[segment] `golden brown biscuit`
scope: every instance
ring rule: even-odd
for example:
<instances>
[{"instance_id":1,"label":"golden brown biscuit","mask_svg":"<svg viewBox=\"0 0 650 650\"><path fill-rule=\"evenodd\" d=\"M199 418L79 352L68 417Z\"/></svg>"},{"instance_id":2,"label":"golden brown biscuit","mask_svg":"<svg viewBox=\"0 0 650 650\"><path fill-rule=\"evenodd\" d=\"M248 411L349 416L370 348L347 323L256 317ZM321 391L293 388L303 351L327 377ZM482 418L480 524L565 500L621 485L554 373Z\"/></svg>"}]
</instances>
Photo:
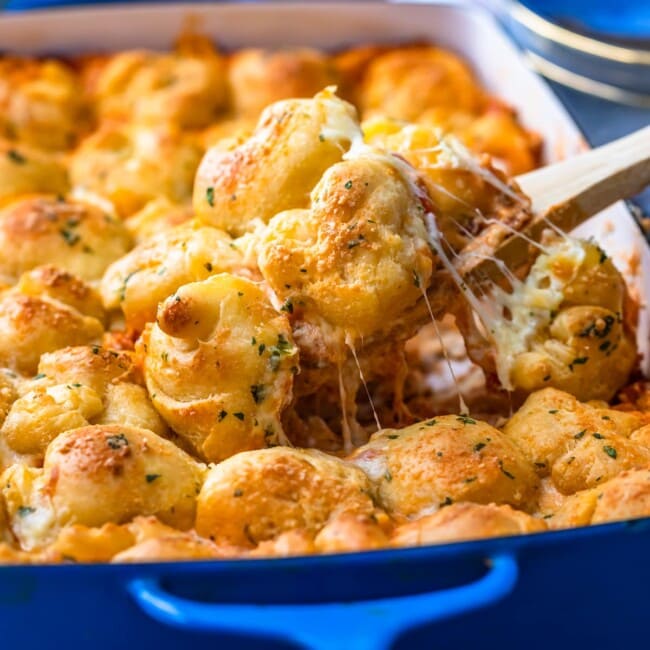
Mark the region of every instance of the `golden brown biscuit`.
<instances>
[{"instance_id":1,"label":"golden brown biscuit","mask_svg":"<svg viewBox=\"0 0 650 650\"><path fill-rule=\"evenodd\" d=\"M204 560L228 557L232 556L233 552L228 552L210 540L200 537L192 531L186 532L177 531L164 536L147 539L132 546L116 554L111 561L116 563L137 562L153 562L197 560Z\"/></svg>"},{"instance_id":2,"label":"golden brown biscuit","mask_svg":"<svg viewBox=\"0 0 650 650\"><path fill-rule=\"evenodd\" d=\"M72 148L81 130L87 127L89 109L85 103L80 82L72 70L62 62L50 59L40 60L3 56L0 60L0 136L43 149L59 150Z\"/></svg>"},{"instance_id":3,"label":"golden brown biscuit","mask_svg":"<svg viewBox=\"0 0 650 650\"><path fill-rule=\"evenodd\" d=\"M167 231L188 221L192 218L192 210L190 206L172 203L167 197L159 197L146 203L142 209L127 219L124 224L136 244L140 244L163 231Z\"/></svg>"},{"instance_id":4,"label":"golden brown biscuit","mask_svg":"<svg viewBox=\"0 0 650 650\"><path fill-rule=\"evenodd\" d=\"M39 193L49 193L57 195L64 195L69 189L69 183L67 170L60 158L52 154L6 140L0 139L0 206L10 203L26 194Z\"/></svg>"},{"instance_id":5,"label":"golden brown biscuit","mask_svg":"<svg viewBox=\"0 0 650 650\"><path fill-rule=\"evenodd\" d=\"M225 62L208 40L196 37L183 39L173 53L161 53L144 50L123 51L106 59L88 63L86 70L86 80L100 118L107 119L131 120L153 125L167 122L176 124L183 128L197 128L207 125L225 107L226 93L226 75Z\"/></svg>"},{"instance_id":6,"label":"golden brown biscuit","mask_svg":"<svg viewBox=\"0 0 650 650\"><path fill-rule=\"evenodd\" d=\"M85 426L104 409L100 396L92 389L79 383L66 385L42 386L23 395L14 402L0 430L0 468L4 469L12 464L20 462L29 465L41 465L47 446L57 435L65 431Z\"/></svg>"},{"instance_id":7,"label":"golden brown biscuit","mask_svg":"<svg viewBox=\"0 0 650 650\"><path fill-rule=\"evenodd\" d=\"M135 382L137 374L130 354L93 346L66 347L42 356L35 379L24 385L21 397L14 401L4 423L0 427L0 465L7 466L16 462L40 465L48 445L60 433L91 424L119 424L147 429L161 435L167 434L167 428L150 401L146 390Z\"/></svg>"},{"instance_id":8,"label":"golden brown biscuit","mask_svg":"<svg viewBox=\"0 0 650 650\"><path fill-rule=\"evenodd\" d=\"M560 509L549 521L549 525L553 528L564 528L609 522L650 516L650 469L646 468L625 471L598 487L578 492L568 498Z\"/></svg>"},{"instance_id":9,"label":"golden brown biscuit","mask_svg":"<svg viewBox=\"0 0 650 650\"><path fill-rule=\"evenodd\" d=\"M220 274L201 282L184 285L160 306L157 321L143 336L145 379L154 405L172 429L188 443L199 457L216 462L243 450L260 448L282 442L284 437L280 416L292 398L293 375L298 369L298 356L287 318L274 309L260 286L250 281L227 274Z\"/></svg>"},{"instance_id":10,"label":"golden brown biscuit","mask_svg":"<svg viewBox=\"0 0 650 650\"><path fill-rule=\"evenodd\" d=\"M303 450L285 447L276 447L271 449L242 452L213 467L207 477L198 499L196 525L199 534L223 539L240 546L252 546L293 529L302 529L308 533L314 534L321 530L332 516L344 512L369 515L374 512L371 483L363 472L349 463L315 450Z\"/></svg>"},{"instance_id":11,"label":"golden brown biscuit","mask_svg":"<svg viewBox=\"0 0 650 650\"><path fill-rule=\"evenodd\" d=\"M514 176L534 170L540 165L542 139L537 133L527 130L518 123L515 112L501 106L495 106L474 120L464 128L459 130L457 134L461 141L472 150L479 153L487 153L493 158L496 164L510 175Z\"/></svg>"},{"instance_id":12,"label":"golden brown biscuit","mask_svg":"<svg viewBox=\"0 0 650 650\"><path fill-rule=\"evenodd\" d=\"M313 535L302 529L293 529L282 533L271 539L265 540L259 543L256 548L249 552L248 556L252 558L257 557L285 557L311 555L316 552L314 545Z\"/></svg>"},{"instance_id":13,"label":"golden brown biscuit","mask_svg":"<svg viewBox=\"0 0 650 650\"><path fill-rule=\"evenodd\" d=\"M380 504L389 512L410 517L433 512L447 505L462 501L485 503L507 504L529 511L534 507L538 482L533 468L522 452L508 437L487 424L467 416L446 415L400 429L386 429L375 433L367 444L359 448L349 457L350 461L365 471L375 484Z\"/></svg>"},{"instance_id":14,"label":"golden brown biscuit","mask_svg":"<svg viewBox=\"0 0 650 650\"><path fill-rule=\"evenodd\" d=\"M96 132L84 139L72 156L70 163L70 179L75 192L84 196L95 196L110 202L119 216L126 217L140 210L150 200L163 196L175 203L188 202L191 197L194 176L201 157L201 150L193 137L170 125L158 124L151 126L130 124L105 123Z\"/></svg>"},{"instance_id":15,"label":"golden brown biscuit","mask_svg":"<svg viewBox=\"0 0 650 650\"><path fill-rule=\"evenodd\" d=\"M609 400L627 380L637 360L634 327L635 314L624 280L605 252L594 243L564 236L547 243L522 282L516 281L512 292L507 292L496 286L483 304L480 316L489 334L482 344L475 345L480 339L465 331L469 354L490 374L496 374L501 384L508 389L518 391L522 396L544 387L552 387L569 392L582 400Z\"/></svg>"},{"instance_id":16,"label":"golden brown biscuit","mask_svg":"<svg viewBox=\"0 0 650 650\"><path fill-rule=\"evenodd\" d=\"M328 86L337 84L338 78L337 70L328 57L317 50L306 48L271 51L256 49L243 49L234 54L229 61L228 76L233 108L236 115L257 117L264 108L278 100L310 97Z\"/></svg>"},{"instance_id":17,"label":"golden brown biscuit","mask_svg":"<svg viewBox=\"0 0 650 650\"><path fill-rule=\"evenodd\" d=\"M434 513L397 527L391 539L393 546L414 546L463 541L467 540L541 532L548 529L544 521L532 517L526 513L512 508L508 505L465 503L453 504Z\"/></svg>"},{"instance_id":18,"label":"golden brown biscuit","mask_svg":"<svg viewBox=\"0 0 650 650\"><path fill-rule=\"evenodd\" d=\"M372 550L386 547L390 544L388 537L374 515L363 515L346 512L335 515L315 537L314 544L318 552L325 553L333 553Z\"/></svg>"},{"instance_id":19,"label":"golden brown biscuit","mask_svg":"<svg viewBox=\"0 0 650 650\"><path fill-rule=\"evenodd\" d=\"M630 413L595 407L580 402L570 394L550 388L532 393L504 427L504 433L518 444L525 455L534 465L541 477L550 475L556 488L565 495L605 482L623 470L647 465L650 461L650 448L629 439L632 432L641 427L644 421L640 414Z\"/></svg>"},{"instance_id":20,"label":"golden brown biscuit","mask_svg":"<svg viewBox=\"0 0 650 650\"><path fill-rule=\"evenodd\" d=\"M0 366L6 366L27 374L35 374L41 354L69 345L81 345L98 341L102 336L104 314L97 293L75 276L52 267L39 267L23 275L15 288L0 294Z\"/></svg>"},{"instance_id":21,"label":"golden brown biscuit","mask_svg":"<svg viewBox=\"0 0 650 650\"><path fill-rule=\"evenodd\" d=\"M13 371L6 369L0 369L0 427L1 427L13 403L18 397L18 392L16 382L16 376Z\"/></svg>"},{"instance_id":22,"label":"golden brown biscuit","mask_svg":"<svg viewBox=\"0 0 650 650\"><path fill-rule=\"evenodd\" d=\"M473 112L479 112L487 99L476 82L471 71L465 63L452 53L432 46L416 46L395 49L376 57L367 68L359 96L360 107L364 118L377 114L392 118L415 122L425 110L439 106L451 106L455 109Z\"/></svg>"},{"instance_id":23,"label":"golden brown biscuit","mask_svg":"<svg viewBox=\"0 0 650 650\"><path fill-rule=\"evenodd\" d=\"M115 262L106 270L101 285L102 298L107 309L122 309L127 327L141 331L147 322L155 321L157 306L184 284L199 281L221 272L252 274L252 263L248 263L232 238L223 231L193 222L158 233Z\"/></svg>"},{"instance_id":24,"label":"golden brown biscuit","mask_svg":"<svg viewBox=\"0 0 650 650\"><path fill-rule=\"evenodd\" d=\"M530 201L519 189L514 182L492 166L488 158L475 156L454 139L443 135L442 131L429 125L409 124L385 118L374 118L363 123L364 140L370 144L398 154L414 166L419 172L427 190L437 225L445 240L455 251L459 251L472 241L477 234L487 226L486 220L496 219L517 229L518 222L527 211ZM509 195L502 190L505 186Z\"/></svg>"},{"instance_id":25,"label":"golden brown biscuit","mask_svg":"<svg viewBox=\"0 0 650 650\"><path fill-rule=\"evenodd\" d=\"M77 201L45 196L34 196L11 203L0 212L0 250L4 251L0 263L0 276L16 279L24 272L44 264L51 264L76 275L83 280L90 281L99 279L108 265L125 254L131 246L131 238L121 223L95 206Z\"/></svg>"},{"instance_id":26,"label":"golden brown biscuit","mask_svg":"<svg viewBox=\"0 0 650 650\"><path fill-rule=\"evenodd\" d=\"M259 263L263 276L288 311L298 318L319 326L328 325L345 332L354 340L381 331L406 309L420 298L431 277L433 260L422 215L422 205L409 183L388 161L364 156L332 165L312 192L310 209L284 211L273 218L261 238Z\"/></svg>"},{"instance_id":27,"label":"golden brown biscuit","mask_svg":"<svg viewBox=\"0 0 650 650\"><path fill-rule=\"evenodd\" d=\"M264 110L252 135L243 143L228 148L218 144L206 153L198 170L195 183L193 204L196 215L202 221L237 235L254 229L259 221L266 223L281 210L307 207L310 193L326 170L341 159L354 137L361 137L354 107L327 90L310 99L293 99L276 102Z\"/></svg>"},{"instance_id":28,"label":"golden brown biscuit","mask_svg":"<svg viewBox=\"0 0 650 650\"><path fill-rule=\"evenodd\" d=\"M60 435L48 445L42 470L13 464L2 476L2 489L12 530L25 549L41 546L55 537L61 526L78 523L88 526L100 526L108 522L125 523L137 515L155 515L168 524L185 530L193 524L196 500L203 480L204 467L170 442L146 430L117 425L99 425L79 428Z\"/></svg>"},{"instance_id":29,"label":"golden brown biscuit","mask_svg":"<svg viewBox=\"0 0 650 650\"><path fill-rule=\"evenodd\" d=\"M106 562L122 551L134 545L135 541L133 534L124 526L110 522L98 527L90 527L79 524L74 524L62 528L54 542L47 548L44 554L66 562Z\"/></svg>"}]
</instances>

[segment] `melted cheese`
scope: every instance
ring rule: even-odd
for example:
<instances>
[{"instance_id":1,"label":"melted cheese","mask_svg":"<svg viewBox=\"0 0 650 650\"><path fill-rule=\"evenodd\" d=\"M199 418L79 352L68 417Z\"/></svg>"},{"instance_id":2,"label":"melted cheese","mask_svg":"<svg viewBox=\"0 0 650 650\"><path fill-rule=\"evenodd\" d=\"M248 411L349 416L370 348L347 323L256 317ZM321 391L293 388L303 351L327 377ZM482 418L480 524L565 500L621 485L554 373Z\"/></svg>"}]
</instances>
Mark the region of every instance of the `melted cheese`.
<instances>
[{"instance_id":1,"label":"melted cheese","mask_svg":"<svg viewBox=\"0 0 650 650\"><path fill-rule=\"evenodd\" d=\"M511 378L511 369L516 356L528 350L532 341L551 323L552 315L564 300L564 290L575 278L585 257L585 251L579 240L566 237L559 243L551 247L548 252L539 255L524 282L515 282L513 291L509 293L496 287L489 299L484 301L484 308L479 314L487 328L490 336L496 347L497 374L502 385L509 390L513 389Z\"/></svg>"}]
</instances>

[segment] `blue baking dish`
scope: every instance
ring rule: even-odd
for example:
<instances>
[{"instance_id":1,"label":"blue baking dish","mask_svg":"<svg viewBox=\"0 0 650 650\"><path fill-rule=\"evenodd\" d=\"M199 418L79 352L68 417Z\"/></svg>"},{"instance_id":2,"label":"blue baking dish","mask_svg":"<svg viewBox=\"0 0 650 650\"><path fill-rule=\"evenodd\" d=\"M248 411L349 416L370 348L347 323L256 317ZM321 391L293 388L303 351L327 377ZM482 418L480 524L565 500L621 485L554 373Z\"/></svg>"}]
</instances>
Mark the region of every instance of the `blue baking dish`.
<instances>
[{"instance_id":1,"label":"blue baking dish","mask_svg":"<svg viewBox=\"0 0 650 650\"><path fill-rule=\"evenodd\" d=\"M166 650L204 646L226 650L308 648L316 650L459 649L463 648L548 650L616 648L642 644L647 632L648 597L644 596L650 575L646 552L650 545L650 520L640 520L565 531L418 548L299 558L119 565L0 566L0 649L89 648L100 650L127 648ZM307 18L303 30L291 29L286 45L304 41L323 48L334 30L345 44L364 33L366 39L429 35L443 45L453 47L453 26L467 25L465 46L477 62L492 56L497 66L481 71L483 81L517 108L524 119L540 128L547 144L547 159L581 150L581 136L546 87L512 58L514 51L487 19L478 18L474 10L448 1L437 7L392 7L390 12L375 3L372 12L361 15L348 5L337 7L339 24L330 28L324 7L301 4L292 9ZM24 24L18 15L0 34L0 48L26 52L35 47L93 45L116 24L97 13L84 30L80 16L68 19L63 11L45 12L34 23ZM245 39L248 44L267 46L288 17L264 5L264 16L255 25L237 18L238 8L225 6L219 16L207 15L207 27L220 25L226 42ZM146 15L134 13L120 22L119 46L156 46ZM159 13L165 40L177 32L178 24L171 9ZM622 226L632 220L620 204L610 215Z\"/></svg>"},{"instance_id":2,"label":"blue baking dish","mask_svg":"<svg viewBox=\"0 0 650 650\"><path fill-rule=\"evenodd\" d=\"M646 519L557 532L428 547L302 558L132 565L7 566L0 569L0 631L3 648L91 647L95 650L122 648L153 648L160 650L206 646L226 650L308 648L316 650L377 650L417 648L458 649L466 648L546 650L620 648L636 646L646 637L648 605L650 522Z\"/></svg>"}]
</instances>

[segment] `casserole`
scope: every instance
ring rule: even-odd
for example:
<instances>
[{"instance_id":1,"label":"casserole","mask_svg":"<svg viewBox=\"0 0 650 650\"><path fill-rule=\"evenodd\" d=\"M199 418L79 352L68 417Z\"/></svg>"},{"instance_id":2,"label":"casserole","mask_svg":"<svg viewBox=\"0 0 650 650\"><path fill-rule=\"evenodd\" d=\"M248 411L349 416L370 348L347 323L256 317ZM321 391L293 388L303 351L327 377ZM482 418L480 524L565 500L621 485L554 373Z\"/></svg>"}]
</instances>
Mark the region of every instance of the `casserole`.
<instances>
[{"instance_id":1,"label":"casserole","mask_svg":"<svg viewBox=\"0 0 650 650\"><path fill-rule=\"evenodd\" d=\"M294 587L318 581L322 585L316 598L348 601L362 596L366 600L388 595L392 590L390 583L400 575L405 576L410 573L408 566L419 566L408 588L417 591L424 589L422 568L432 559L431 569L439 573L444 585L452 575L459 581L475 579L481 572L475 561L491 551L496 554L488 571L476 582L459 591L455 590L374 605L317 608L305 610L266 608L266 615L259 608L221 609L221 618L213 607L203 607L185 603L165 594L152 578L157 579L177 570L173 564L162 567L148 567L137 574L142 579L129 582L129 590L146 611L160 620L180 626L188 625L195 630L224 629L237 630L241 624L250 632L255 625L276 627L276 631L266 630L270 635L285 637L293 633L301 642L316 646L321 642L328 642L330 647L344 645L359 646L364 638L376 645L389 642L403 622L390 609L399 610L408 617L408 625L433 620L444 613L450 614L487 604L490 600L505 596L515 583L516 567L510 555L502 553L507 542L461 545L453 548L421 549L417 552L374 553L347 558L329 558L266 562L262 561L248 567L239 562L225 562L218 565L194 565L191 569L177 568L188 575L210 575L221 581L220 588L228 584L229 592L227 596L222 592L215 596L220 600L239 597L235 584L245 583L251 589L250 571L258 571L261 581L265 575L276 592L273 596L281 602L291 596ZM539 82L526 76L525 70L518 65L514 54L487 22L483 21L468 9L444 5L439 7L376 7L371 14L377 31L372 36L377 39L425 36L444 45L453 46L452 42L442 38L443 32L449 34L456 30L472 33L476 37L466 55L480 61L488 51L500 53L505 58L493 67L479 68L486 84L518 107L524 118L539 129L541 125L534 118L543 114L554 116L558 121L546 136L548 157L581 146L580 140ZM292 19L305 26L307 33L326 12L336 9L346 28L336 31L338 42L321 43L333 45L356 39L349 25L358 26L367 19L368 8L316 6L298 8L264 7L261 25L266 17L264 39L279 38L281 34L270 29L270 24L286 30ZM234 45L235 26L240 25L240 43L270 44L270 40L260 43L262 34L245 34L249 24L243 22L245 8L228 7L207 9L182 7L158 9L163 39L165 27L175 33L179 28L178 18L186 12L207 15L203 26L223 41L226 33ZM17 49L21 41L25 46L25 30L40 29L51 35L59 22L60 38L69 45L74 40L64 33L66 29L84 36L70 49L78 51L84 47L84 39L92 35L92 28L81 29L84 12L70 14L35 15L30 26L30 16L7 19L3 41L11 49ZM43 574L33 573L32 578L58 576L57 571L69 571L69 587L76 575L83 580L97 578L114 584L135 575L132 570L113 571L113 567L101 567L81 573L82 567L43 568ZM334 584L330 593L322 582L323 572L337 571L331 575L340 582L338 570L348 565L359 569L360 591L338 590ZM39 585L33 590L29 585L31 569L6 570L6 583L10 585L9 601L20 598L20 584L25 587L28 599L39 598ZM615 237L619 238L620 251L638 244L639 236L628 216L622 211ZM126 9L134 42L120 41L119 46L154 44L135 40L139 21L141 26L147 19L147 9ZM206 597L212 586L205 580L188 587L193 598ZM498 68L511 58L512 72L506 77L513 86L500 89L495 82L505 74ZM287 581L287 592L279 595L277 585L284 571L299 573L299 581ZM18 616L7 614L7 625L11 635L18 627L27 628L29 624ZM301 611L307 626L293 631L282 615L299 616ZM549 102L543 109L521 102L522 87L527 87L526 96ZM420 34L425 18L433 19L434 12L440 32ZM381 610L381 623L376 626L376 639L369 632L374 626L363 615ZM532 537L523 541L512 541L513 549L535 548L536 539ZM93 15L104 30L110 16L121 16L108 10L104 15L102 11ZM381 566L399 567L398 574L384 573L385 584L381 584ZM268 598L261 582L254 599L261 603ZM93 633L88 626L93 621L84 616L81 634ZM41 46L59 50L48 35ZM615 525L602 534L619 534L624 527ZM81 613L84 607L72 605L73 597L71 593L66 605ZM371 574L378 583L371 589L366 582ZM173 580L174 591L183 589L178 580ZM458 642L463 635L450 636L450 643ZM556 540L572 539L566 534L558 534ZM137 634L131 629L129 643L134 642ZM352 635L355 629L362 639L355 639ZM611 215L600 224L605 228ZM580 531L576 536L583 539L585 531ZM311 596L305 593L300 600L306 600ZM97 43L89 40L85 45L92 43L94 49ZM172 643L171 637L164 635L167 642ZM598 225L590 224L591 233ZM526 552L521 549L521 557L527 557ZM309 38L311 44L321 45ZM363 39L370 38L365 31ZM344 619L335 620L343 614ZM643 261L647 265L647 254ZM150 639L144 632L142 637Z\"/></svg>"}]
</instances>

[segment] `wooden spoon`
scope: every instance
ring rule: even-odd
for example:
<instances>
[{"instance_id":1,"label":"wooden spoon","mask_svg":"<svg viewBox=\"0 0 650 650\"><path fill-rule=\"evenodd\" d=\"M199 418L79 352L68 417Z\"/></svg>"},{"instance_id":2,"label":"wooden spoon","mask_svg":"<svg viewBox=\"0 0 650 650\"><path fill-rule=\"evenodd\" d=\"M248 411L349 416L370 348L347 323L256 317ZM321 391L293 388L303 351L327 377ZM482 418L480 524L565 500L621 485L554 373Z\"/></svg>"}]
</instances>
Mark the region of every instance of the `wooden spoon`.
<instances>
[{"instance_id":1,"label":"wooden spoon","mask_svg":"<svg viewBox=\"0 0 650 650\"><path fill-rule=\"evenodd\" d=\"M491 254L502 261L511 269L519 268L530 260L530 246L526 239L539 241L544 230L550 227L549 222L564 232L568 232L607 207L620 200L636 195L650 184L650 125L618 140L563 161L517 177L516 181L524 192L531 198L534 216L520 233L526 237L513 234L506 236ZM502 274L494 260L481 260L463 264L462 274L494 279Z\"/></svg>"}]
</instances>

